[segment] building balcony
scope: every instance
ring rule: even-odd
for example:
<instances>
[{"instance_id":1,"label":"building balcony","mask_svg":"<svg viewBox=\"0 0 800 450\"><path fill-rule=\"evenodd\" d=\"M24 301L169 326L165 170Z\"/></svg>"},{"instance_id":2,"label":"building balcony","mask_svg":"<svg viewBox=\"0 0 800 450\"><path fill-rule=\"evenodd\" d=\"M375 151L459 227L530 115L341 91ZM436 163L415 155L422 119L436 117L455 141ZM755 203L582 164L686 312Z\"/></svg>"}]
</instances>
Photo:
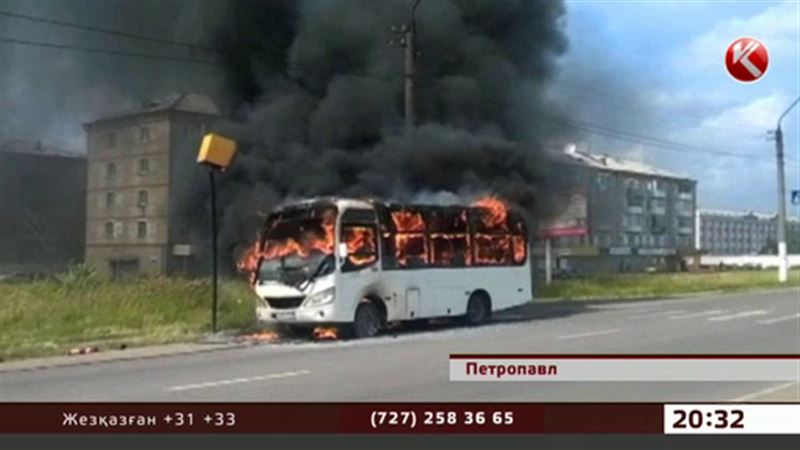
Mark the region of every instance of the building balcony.
<instances>
[{"instance_id":1,"label":"building balcony","mask_svg":"<svg viewBox=\"0 0 800 450\"><path fill-rule=\"evenodd\" d=\"M654 198L666 198L667 194L665 190L651 190L651 196Z\"/></svg>"}]
</instances>

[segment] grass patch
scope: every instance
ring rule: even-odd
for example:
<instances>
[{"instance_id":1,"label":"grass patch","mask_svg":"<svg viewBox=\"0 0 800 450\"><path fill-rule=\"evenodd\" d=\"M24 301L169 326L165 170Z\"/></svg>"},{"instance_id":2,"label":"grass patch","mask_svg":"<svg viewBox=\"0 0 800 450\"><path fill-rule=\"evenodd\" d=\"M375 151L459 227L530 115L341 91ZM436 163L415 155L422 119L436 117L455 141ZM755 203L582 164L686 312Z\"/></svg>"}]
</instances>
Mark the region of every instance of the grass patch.
<instances>
[{"instance_id":1,"label":"grass patch","mask_svg":"<svg viewBox=\"0 0 800 450\"><path fill-rule=\"evenodd\" d=\"M582 279L556 280L549 286L545 286L542 280L537 283L537 298L580 299L603 299L657 297L707 291L718 291L729 292L760 288L800 286L800 270L791 270L787 284L783 285L778 283L776 270L718 272L706 273L674 273L606 275Z\"/></svg>"},{"instance_id":2,"label":"grass patch","mask_svg":"<svg viewBox=\"0 0 800 450\"><path fill-rule=\"evenodd\" d=\"M52 280L0 283L0 360L64 354L71 348L78 346L96 346L102 349L112 349L124 344L128 346L149 345L193 340L210 330L210 281L168 278L149 278L120 282L97 280L92 274L74 270ZM779 287L775 270L706 273L650 274L624 274L573 280L556 280L550 287L537 282L537 298L600 299L655 297L705 291L737 291L756 288ZM246 282L238 280L221 282L218 320L220 329L244 330L255 326L254 295ZM792 270L788 285L800 287L800 270Z\"/></svg>"},{"instance_id":3,"label":"grass patch","mask_svg":"<svg viewBox=\"0 0 800 450\"><path fill-rule=\"evenodd\" d=\"M159 278L149 278L120 282L100 281L91 276L66 276L53 280L18 283L0 283L0 360L61 354L78 345L91 345L103 348L117 348L123 344L130 346L167 343L191 340L210 330L210 298L211 286L209 281ZM227 281L220 284L219 315L219 329L242 329L255 324L254 305L255 296L245 281Z\"/></svg>"}]
</instances>

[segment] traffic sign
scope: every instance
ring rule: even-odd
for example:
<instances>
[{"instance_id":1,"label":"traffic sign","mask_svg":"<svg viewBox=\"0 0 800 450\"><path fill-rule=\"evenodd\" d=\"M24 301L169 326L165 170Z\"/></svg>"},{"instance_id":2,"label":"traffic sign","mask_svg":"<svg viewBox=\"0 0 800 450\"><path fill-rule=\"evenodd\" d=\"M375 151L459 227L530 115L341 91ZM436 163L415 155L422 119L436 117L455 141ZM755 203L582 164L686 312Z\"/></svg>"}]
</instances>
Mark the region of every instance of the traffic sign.
<instances>
[{"instance_id":1,"label":"traffic sign","mask_svg":"<svg viewBox=\"0 0 800 450\"><path fill-rule=\"evenodd\" d=\"M769 57L768 52L764 44L757 39L746 37L742 37L735 40L729 45L725 54L725 63L728 73L736 80L743 83L751 83L757 81L762 78L768 69Z\"/></svg>"},{"instance_id":2,"label":"traffic sign","mask_svg":"<svg viewBox=\"0 0 800 450\"><path fill-rule=\"evenodd\" d=\"M791 195L791 201L792 205L800 205L800 189L795 189L797 190L792 190Z\"/></svg>"}]
</instances>

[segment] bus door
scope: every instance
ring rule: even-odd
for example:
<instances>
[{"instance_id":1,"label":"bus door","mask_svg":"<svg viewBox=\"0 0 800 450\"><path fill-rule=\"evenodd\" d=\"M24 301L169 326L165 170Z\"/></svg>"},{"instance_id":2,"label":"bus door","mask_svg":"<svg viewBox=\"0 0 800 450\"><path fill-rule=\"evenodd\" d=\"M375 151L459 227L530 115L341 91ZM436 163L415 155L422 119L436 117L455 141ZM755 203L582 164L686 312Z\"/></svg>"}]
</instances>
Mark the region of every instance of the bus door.
<instances>
[{"instance_id":1,"label":"bus door","mask_svg":"<svg viewBox=\"0 0 800 450\"><path fill-rule=\"evenodd\" d=\"M348 209L341 215L338 256L341 273L339 279L340 287L339 291L343 301L355 305L362 299L358 297L362 295L378 282L380 271L378 256L377 228L374 210L365 209Z\"/></svg>"}]
</instances>

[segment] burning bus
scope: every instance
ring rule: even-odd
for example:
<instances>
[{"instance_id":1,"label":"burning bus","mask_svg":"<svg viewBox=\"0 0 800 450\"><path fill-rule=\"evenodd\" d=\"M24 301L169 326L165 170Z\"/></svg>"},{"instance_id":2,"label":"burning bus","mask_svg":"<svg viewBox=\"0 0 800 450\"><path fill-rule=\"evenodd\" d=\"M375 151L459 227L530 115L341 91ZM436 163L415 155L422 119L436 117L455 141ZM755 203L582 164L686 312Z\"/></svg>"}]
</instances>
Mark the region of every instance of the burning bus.
<instances>
[{"instance_id":1,"label":"burning bus","mask_svg":"<svg viewBox=\"0 0 800 450\"><path fill-rule=\"evenodd\" d=\"M431 318L463 316L470 325L487 321L494 311L522 304L532 299L527 233L524 219L496 198L486 198L470 206L441 206L400 204L341 198L319 198L286 205L269 214L256 242L239 263L240 269L249 273L257 295L257 316L260 321L285 323L295 327L325 325L346 326L354 337L371 337L388 323Z\"/></svg>"}]
</instances>

